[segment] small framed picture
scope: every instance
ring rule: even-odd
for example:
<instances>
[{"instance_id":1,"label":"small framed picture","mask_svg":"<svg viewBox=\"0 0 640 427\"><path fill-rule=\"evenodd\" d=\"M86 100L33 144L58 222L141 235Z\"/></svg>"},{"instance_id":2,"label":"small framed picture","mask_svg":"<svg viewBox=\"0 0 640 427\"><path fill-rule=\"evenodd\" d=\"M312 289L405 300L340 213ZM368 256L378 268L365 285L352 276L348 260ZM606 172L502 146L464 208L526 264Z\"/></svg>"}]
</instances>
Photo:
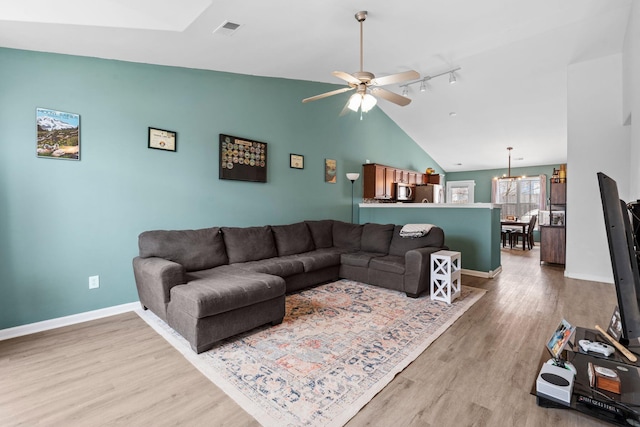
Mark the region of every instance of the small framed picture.
<instances>
[{"instance_id":1,"label":"small framed picture","mask_svg":"<svg viewBox=\"0 0 640 427\"><path fill-rule=\"evenodd\" d=\"M337 164L336 160L332 159L325 159L325 182L330 183L336 183L337 179Z\"/></svg>"},{"instance_id":2,"label":"small framed picture","mask_svg":"<svg viewBox=\"0 0 640 427\"><path fill-rule=\"evenodd\" d=\"M177 151L177 133L175 132L149 127L148 130L148 148L156 149L175 152Z\"/></svg>"},{"instance_id":3,"label":"small framed picture","mask_svg":"<svg viewBox=\"0 0 640 427\"><path fill-rule=\"evenodd\" d=\"M303 155L295 154L290 154L290 168L299 169L304 169L304 157Z\"/></svg>"},{"instance_id":4,"label":"small framed picture","mask_svg":"<svg viewBox=\"0 0 640 427\"><path fill-rule=\"evenodd\" d=\"M80 115L78 114L65 112L43 108L36 108L36 131L37 136L36 149L37 158L65 159L72 160L80 160Z\"/></svg>"}]
</instances>

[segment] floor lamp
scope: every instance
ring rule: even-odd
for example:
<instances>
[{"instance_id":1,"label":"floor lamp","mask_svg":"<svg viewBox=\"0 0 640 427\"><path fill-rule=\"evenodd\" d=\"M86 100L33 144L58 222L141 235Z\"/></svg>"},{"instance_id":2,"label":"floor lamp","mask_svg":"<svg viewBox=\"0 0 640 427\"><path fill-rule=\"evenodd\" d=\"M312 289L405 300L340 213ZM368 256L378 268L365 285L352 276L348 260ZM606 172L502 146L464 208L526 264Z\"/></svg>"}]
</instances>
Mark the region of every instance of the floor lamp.
<instances>
[{"instance_id":1,"label":"floor lamp","mask_svg":"<svg viewBox=\"0 0 640 427\"><path fill-rule=\"evenodd\" d=\"M354 216L353 213L354 193L354 182L359 178L360 174L358 173L347 173L346 176L351 182L352 184L352 190L351 211L351 223L353 223Z\"/></svg>"}]
</instances>

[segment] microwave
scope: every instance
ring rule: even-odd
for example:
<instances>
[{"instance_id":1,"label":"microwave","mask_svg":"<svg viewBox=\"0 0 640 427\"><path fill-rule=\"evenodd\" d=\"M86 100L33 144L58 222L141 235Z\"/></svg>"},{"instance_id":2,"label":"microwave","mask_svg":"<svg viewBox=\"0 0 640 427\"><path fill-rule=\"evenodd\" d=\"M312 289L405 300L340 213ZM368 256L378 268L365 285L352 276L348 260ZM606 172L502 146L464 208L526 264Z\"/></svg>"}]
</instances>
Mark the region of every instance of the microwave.
<instances>
[{"instance_id":1,"label":"microwave","mask_svg":"<svg viewBox=\"0 0 640 427\"><path fill-rule=\"evenodd\" d=\"M413 201L415 192L415 185L406 183L399 182L395 184L395 197L397 201Z\"/></svg>"}]
</instances>

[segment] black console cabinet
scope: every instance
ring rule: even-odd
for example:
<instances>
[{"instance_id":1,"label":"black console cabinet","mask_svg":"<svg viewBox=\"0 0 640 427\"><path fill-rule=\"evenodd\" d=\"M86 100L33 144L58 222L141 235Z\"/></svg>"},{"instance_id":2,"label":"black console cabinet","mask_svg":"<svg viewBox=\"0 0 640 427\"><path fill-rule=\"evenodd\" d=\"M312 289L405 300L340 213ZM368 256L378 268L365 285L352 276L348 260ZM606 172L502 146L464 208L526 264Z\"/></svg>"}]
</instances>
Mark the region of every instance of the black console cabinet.
<instances>
[{"instance_id":1,"label":"black console cabinet","mask_svg":"<svg viewBox=\"0 0 640 427\"><path fill-rule=\"evenodd\" d=\"M640 426L640 368L631 363L618 352L608 358L603 356L582 353L577 344L580 339L587 339L604 341L602 337L598 337L596 331L578 327L574 339L573 350L566 350L566 357L575 367L577 371L570 408L546 399L536 396L538 406L550 408L571 409L614 425L626 426L635 425ZM597 365L616 370L621 378L622 395L591 389L589 385L588 371L587 367L589 362ZM549 353L545 350L540 362L540 368L549 358ZM531 394L535 394L535 380Z\"/></svg>"}]
</instances>

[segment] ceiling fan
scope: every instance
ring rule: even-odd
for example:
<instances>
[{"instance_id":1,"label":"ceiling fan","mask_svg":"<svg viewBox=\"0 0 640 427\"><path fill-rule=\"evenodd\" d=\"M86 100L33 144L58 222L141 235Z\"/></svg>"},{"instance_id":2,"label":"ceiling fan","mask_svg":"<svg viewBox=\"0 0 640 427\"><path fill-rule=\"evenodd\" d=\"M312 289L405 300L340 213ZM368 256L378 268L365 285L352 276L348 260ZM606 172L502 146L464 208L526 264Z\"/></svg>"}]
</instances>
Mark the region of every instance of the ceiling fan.
<instances>
[{"instance_id":1,"label":"ceiling fan","mask_svg":"<svg viewBox=\"0 0 640 427\"><path fill-rule=\"evenodd\" d=\"M363 25L368 13L367 11L360 11L355 14L355 18L360 24L360 71L351 74L340 71L334 71L332 74L348 83L348 87L339 89L304 99L301 101L305 103L317 100L349 91L356 90L356 93L352 95L340 115L346 114L348 108L356 113L359 109L363 112L367 112L376 105L377 101L375 95L401 106L407 106L412 100L380 87L387 85L420 78L419 73L413 70L376 78L374 74L363 70Z\"/></svg>"}]
</instances>

